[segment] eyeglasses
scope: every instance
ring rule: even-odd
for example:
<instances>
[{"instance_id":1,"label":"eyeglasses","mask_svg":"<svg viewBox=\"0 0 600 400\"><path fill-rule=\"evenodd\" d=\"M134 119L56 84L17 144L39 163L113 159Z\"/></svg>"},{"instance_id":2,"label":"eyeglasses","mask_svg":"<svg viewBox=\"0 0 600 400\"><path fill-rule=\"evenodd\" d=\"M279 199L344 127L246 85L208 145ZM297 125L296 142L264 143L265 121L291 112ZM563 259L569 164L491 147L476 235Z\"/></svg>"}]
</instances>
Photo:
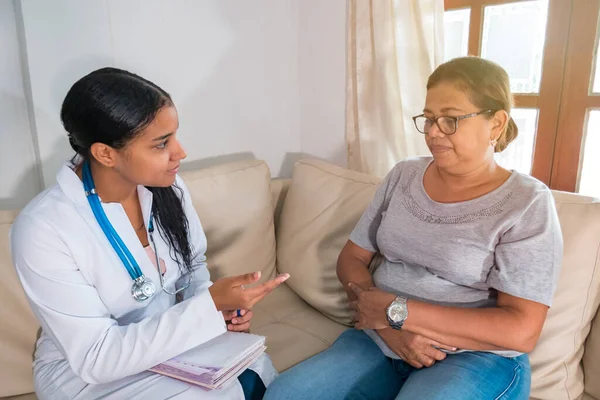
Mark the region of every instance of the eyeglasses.
<instances>
[{"instance_id":1,"label":"eyeglasses","mask_svg":"<svg viewBox=\"0 0 600 400\"><path fill-rule=\"evenodd\" d=\"M423 114L413 117L413 119L416 129L423 134L427 134L433 125L435 123L441 132L446 135L451 135L455 133L458 128L458 121L469 118L484 114L493 112L493 110L488 109L479 112L457 117L449 116L443 116L433 119L427 117Z\"/></svg>"}]
</instances>

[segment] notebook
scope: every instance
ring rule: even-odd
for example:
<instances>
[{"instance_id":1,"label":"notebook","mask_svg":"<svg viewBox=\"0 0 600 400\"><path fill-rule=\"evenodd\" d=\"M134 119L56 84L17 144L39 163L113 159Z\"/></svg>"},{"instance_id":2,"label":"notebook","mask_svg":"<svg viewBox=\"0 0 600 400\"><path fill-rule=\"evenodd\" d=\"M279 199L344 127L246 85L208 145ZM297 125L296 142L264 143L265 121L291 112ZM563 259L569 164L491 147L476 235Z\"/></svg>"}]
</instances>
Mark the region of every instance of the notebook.
<instances>
[{"instance_id":1,"label":"notebook","mask_svg":"<svg viewBox=\"0 0 600 400\"><path fill-rule=\"evenodd\" d=\"M150 371L196 385L208 390L213 390L226 386L237 379L247 368L263 354L266 348L265 343L265 337L246 333L227 332L205 343L150 369Z\"/></svg>"}]
</instances>

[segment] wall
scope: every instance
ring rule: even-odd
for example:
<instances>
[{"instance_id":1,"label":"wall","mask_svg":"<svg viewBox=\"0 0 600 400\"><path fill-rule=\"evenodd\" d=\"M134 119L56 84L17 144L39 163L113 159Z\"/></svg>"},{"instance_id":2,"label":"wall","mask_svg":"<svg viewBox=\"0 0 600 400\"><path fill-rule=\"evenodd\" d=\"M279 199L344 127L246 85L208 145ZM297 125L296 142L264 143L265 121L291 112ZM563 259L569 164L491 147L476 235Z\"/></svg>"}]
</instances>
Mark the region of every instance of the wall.
<instances>
[{"instance_id":1,"label":"wall","mask_svg":"<svg viewBox=\"0 0 600 400\"><path fill-rule=\"evenodd\" d=\"M301 0L299 12L299 57L300 123L302 150L306 153L343 166L347 165L347 149L345 139L346 24L346 0Z\"/></svg>"},{"instance_id":2,"label":"wall","mask_svg":"<svg viewBox=\"0 0 600 400\"><path fill-rule=\"evenodd\" d=\"M34 160L34 154L28 117L21 60L14 7L12 1L0 1L0 149L0 209L8 209L18 207L30 199L39 189Z\"/></svg>"},{"instance_id":3,"label":"wall","mask_svg":"<svg viewBox=\"0 0 600 400\"><path fill-rule=\"evenodd\" d=\"M172 94L180 115L180 137L188 152L187 169L238 158L253 157L266 160L274 176L290 176L294 161L308 154L345 165L344 123L345 41L345 0L322 2L315 0L256 0L250 3L231 0L101 0L83 2L76 0L3 0L0 4L15 7L7 23L3 16L0 29L9 31L12 66L6 82L26 82L18 85L21 99L29 97L29 120L19 116L21 127L12 131L23 131L29 139L18 144L31 153L22 162L33 183L32 190L17 194L12 205L27 199L40 188L53 185L58 167L73 154L59 120L60 105L67 91L75 80L94 69L109 65L129 69L159 84ZM7 178L3 172L0 189L14 197L15 188L8 181L20 182L18 178ZM37 149L41 166L38 178L33 167L36 153L31 149ZM15 132L0 137L1 149L14 138ZM19 64L19 47L22 51L23 66ZM21 101L21 115L25 103Z\"/></svg>"}]
</instances>

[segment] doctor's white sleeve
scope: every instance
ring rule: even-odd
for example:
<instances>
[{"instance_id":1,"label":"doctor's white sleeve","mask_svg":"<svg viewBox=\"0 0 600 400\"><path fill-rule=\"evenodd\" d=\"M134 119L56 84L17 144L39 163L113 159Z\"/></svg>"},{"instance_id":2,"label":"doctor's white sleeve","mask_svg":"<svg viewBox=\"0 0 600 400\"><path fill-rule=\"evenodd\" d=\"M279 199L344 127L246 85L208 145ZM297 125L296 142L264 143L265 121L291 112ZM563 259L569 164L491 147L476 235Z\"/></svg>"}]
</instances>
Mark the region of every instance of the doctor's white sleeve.
<instances>
[{"instance_id":1,"label":"doctor's white sleeve","mask_svg":"<svg viewBox=\"0 0 600 400\"><path fill-rule=\"evenodd\" d=\"M221 313L217 311L208 290L200 290L194 297L175 305L163 312L128 325L119 326L106 307L94 286L87 281L72 258L68 247L55 228L37 216L21 215L13 226L11 234L11 246L14 263L27 296L44 332L51 337L76 374L86 382L94 384L110 382L139 373L201 344L225 332L226 328Z\"/></svg>"}]
</instances>

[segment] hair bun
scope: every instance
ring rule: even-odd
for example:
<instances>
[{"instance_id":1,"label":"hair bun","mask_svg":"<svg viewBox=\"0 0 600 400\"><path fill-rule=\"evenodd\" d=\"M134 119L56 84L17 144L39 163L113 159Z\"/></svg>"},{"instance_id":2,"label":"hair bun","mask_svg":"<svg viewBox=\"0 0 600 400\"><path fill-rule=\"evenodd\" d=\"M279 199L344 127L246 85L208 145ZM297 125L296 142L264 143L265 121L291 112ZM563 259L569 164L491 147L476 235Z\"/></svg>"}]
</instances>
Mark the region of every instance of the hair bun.
<instances>
[{"instance_id":1,"label":"hair bun","mask_svg":"<svg viewBox=\"0 0 600 400\"><path fill-rule=\"evenodd\" d=\"M68 136L70 145L74 151L78 154L83 156L86 154L86 150L81 146L77 143L76 139L70 134Z\"/></svg>"}]
</instances>

